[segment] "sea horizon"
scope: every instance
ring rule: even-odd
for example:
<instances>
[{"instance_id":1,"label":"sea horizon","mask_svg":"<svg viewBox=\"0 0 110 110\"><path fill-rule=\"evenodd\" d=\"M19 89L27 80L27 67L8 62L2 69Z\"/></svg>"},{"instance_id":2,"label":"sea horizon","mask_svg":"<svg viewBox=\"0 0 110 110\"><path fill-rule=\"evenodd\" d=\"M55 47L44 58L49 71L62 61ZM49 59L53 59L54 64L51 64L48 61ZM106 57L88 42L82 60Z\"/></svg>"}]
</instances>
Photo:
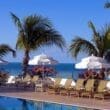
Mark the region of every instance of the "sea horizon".
<instances>
[{"instance_id":1,"label":"sea horizon","mask_svg":"<svg viewBox=\"0 0 110 110\"><path fill-rule=\"evenodd\" d=\"M51 67L54 69L55 69L55 70L58 74L57 73L57 77L68 78L72 77L73 78L74 76L74 79L77 79L79 74L80 73L84 70L79 69L75 69L74 65L76 64L70 63L57 63L59 64L51 65L45 65ZM4 70L10 73L10 75L16 75L14 76L21 74L22 74L22 63L20 62L10 62L6 64L1 64L0 67L1 70ZM28 67L30 67L31 68L36 66L35 64L34 66L32 65Z\"/></svg>"}]
</instances>

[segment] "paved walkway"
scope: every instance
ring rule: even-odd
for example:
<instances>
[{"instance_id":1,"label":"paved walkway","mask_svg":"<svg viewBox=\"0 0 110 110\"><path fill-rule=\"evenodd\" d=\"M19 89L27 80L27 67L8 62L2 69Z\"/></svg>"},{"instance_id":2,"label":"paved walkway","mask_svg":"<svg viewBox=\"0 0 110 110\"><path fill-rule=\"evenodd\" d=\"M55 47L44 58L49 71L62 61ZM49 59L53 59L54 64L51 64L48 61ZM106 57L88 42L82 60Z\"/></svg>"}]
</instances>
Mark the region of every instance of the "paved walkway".
<instances>
[{"instance_id":1,"label":"paved walkway","mask_svg":"<svg viewBox=\"0 0 110 110\"><path fill-rule=\"evenodd\" d=\"M28 92L22 91L23 92L18 91L20 92L0 92L0 96L4 96L18 98L27 99L31 100L42 101L56 103L64 104L68 105L79 106L83 107L92 108L97 109L95 108L102 110L110 110L110 100L103 100L95 99L83 98L79 98L71 96L72 97L68 96L64 96L52 94L48 94L47 92L30 92L32 91Z\"/></svg>"}]
</instances>

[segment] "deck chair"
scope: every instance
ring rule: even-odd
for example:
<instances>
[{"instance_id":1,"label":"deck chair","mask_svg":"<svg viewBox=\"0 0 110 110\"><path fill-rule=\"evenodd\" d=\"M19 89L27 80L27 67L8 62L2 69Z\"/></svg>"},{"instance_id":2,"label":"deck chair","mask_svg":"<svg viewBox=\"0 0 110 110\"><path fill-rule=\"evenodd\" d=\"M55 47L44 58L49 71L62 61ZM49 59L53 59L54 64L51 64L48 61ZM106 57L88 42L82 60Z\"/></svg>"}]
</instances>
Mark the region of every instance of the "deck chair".
<instances>
[{"instance_id":1,"label":"deck chair","mask_svg":"<svg viewBox=\"0 0 110 110\"><path fill-rule=\"evenodd\" d=\"M107 83L107 80L100 80L99 83L99 85L98 85L96 93L94 93L94 98L100 98L101 99L110 98L110 94L106 87Z\"/></svg>"},{"instance_id":2,"label":"deck chair","mask_svg":"<svg viewBox=\"0 0 110 110\"><path fill-rule=\"evenodd\" d=\"M48 88L56 88L60 86L61 78L56 78L53 80L55 80L53 84L48 86L50 87Z\"/></svg>"},{"instance_id":3,"label":"deck chair","mask_svg":"<svg viewBox=\"0 0 110 110\"><path fill-rule=\"evenodd\" d=\"M82 93L81 92L81 96L85 96L90 98L91 97L93 96L94 89L95 79L88 79L87 84L86 82L85 87Z\"/></svg>"},{"instance_id":4,"label":"deck chair","mask_svg":"<svg viewBox=\"0 0 110 110\"><path fill-rule=\"evenodd\" d=\"M37 81L39 80L39 76L33 76L33 78L31 78L30 82L30 86L33 87L35 87L37 85ZM36 89L37 88L35 88L35 89Z\"/></svg>"},{"instance_id":5,"label":"deck chair","mask_svg":"<svg viewBox=\"0 0 110 110\"><path fill-rule=\"evenodd\" d=\"M55 78L54 84L50 85L49 85L48 89L48 93L52 93L50 94L54 93L58 93L59 90L58 89L60 86L61 78Z\"/></svg>"},{"instance_id":6,"label":"deck chair","mask_svg":"<svg viewBox=\"0 0 110 110\"><path fill-rule=\"evenodd\" d=\"M27 84L31 82L31 76L30 75L26 75L22 80L22 83L27 83Z\"/></svg>"},{"instance_id":7,"label":"deck chair","mask_svg":"<svg viewBox=\"0 0 110 110\"><path fill-rule=\"evenodd\" d=\"M70 95L74 95L79 97L82 91L83 89L84 91L84 83L85 79L78 79L76 83L76 85L73 90L70 91Z\"/></svg>"},{"instance_id":8,"label":"deck chair","mask_svg":"<svg viewBox=\"0 0 110 110\"><path fill-rule=\"evenodd\" d=\"M68 95L69 94L69 90L72 89L71 82L72 84L73 79L67 79L65 85L64 86L60 88L60 94L64 94Z\"/></svg>"},{"instance_id":9,"label":"deck chair","mask_svg":"<svg viewBox=\"0 0 110 110\"><path fill-rule=\"evenodd\" d=\"M32 77L31 82L35 84L38 80L39 78L39 76L33 76L33 79Z\"/></svg>"},{"instance_id":10,"label":"deck chair","mask_svg":"<svg viewBox=\"0 0 110 110\"><path fill-rule=\"evenodd\" d=\"M22 82L22 78L17 76L16 78L15 76L15 83L21 83Z\"/></svg>"}]
</instances>

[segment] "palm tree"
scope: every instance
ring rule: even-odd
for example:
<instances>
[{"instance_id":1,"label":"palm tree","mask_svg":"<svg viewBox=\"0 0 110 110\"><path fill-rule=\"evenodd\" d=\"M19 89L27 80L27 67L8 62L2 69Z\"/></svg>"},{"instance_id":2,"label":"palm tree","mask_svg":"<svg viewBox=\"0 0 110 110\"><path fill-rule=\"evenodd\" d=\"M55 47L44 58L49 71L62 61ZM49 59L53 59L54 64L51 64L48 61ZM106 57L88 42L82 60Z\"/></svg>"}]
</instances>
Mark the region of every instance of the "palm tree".
<instances>
[{"instance_id":1,"label":"palm tree","mask_svg":"<svg viewBox=\"0 0 110 110\"><path fill-rule=\"evenodd\" d=\"M77 36L77 37L73 39L71 44L69 50L71 53L73 57L77 57L77 55L81 52L85 52L89 54L89 55L94 54L96 56L103 57L105 53L109 48L110 50L110 44L109 46L110 42L110 26L108 25L107 25L103 28L102 29L102 30L98 32L95 27L93 23L91 22L89 22L89 26L92 30L93 34L91 41L89 41L83 38Z\"/></svg>"},{"instance_id":2,"label":"palm tree","mask_svg":"<svg viewBox=\"0 0 110 110\"><path fill-rule=\"evenodd\" d=\"M0 44L0 60L2 60L2 57L6 55L7 53L12 52L13 56L15 56L15 51L9 46L5 44Z\"/></svg>"},{"instance_id":3,"label":"palm tree","mask_svg":"<svg viewBox=\"0 0 110 110\"><path fill-rule=\"evenodd\" d=\"M43 46L49 46L54 44L55 45L62 49L63 49L64 45L65 47L65 42L62 36L53 28L51 22L46 18L41 17L43 16L35 15L31 15L26 17L22 20L19 19L21 18L18 18L15 14L11 13L11 14L13 21L17 27L18 29L18 37L16 45L17 48L24 50L23 68L23 72L25 76L28 67L28 63L29 59L30 59L29 54L32 50L36 50Z\"/></svg>"}]
</instances>

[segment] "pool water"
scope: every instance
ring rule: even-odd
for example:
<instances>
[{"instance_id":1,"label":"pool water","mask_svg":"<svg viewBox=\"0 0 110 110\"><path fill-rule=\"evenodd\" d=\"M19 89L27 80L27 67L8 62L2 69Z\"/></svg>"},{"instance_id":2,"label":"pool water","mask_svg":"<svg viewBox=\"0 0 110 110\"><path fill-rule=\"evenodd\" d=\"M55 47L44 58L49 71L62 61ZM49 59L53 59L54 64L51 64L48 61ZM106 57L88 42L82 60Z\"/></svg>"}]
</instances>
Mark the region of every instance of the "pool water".
<instances>
[{"instance_id":1,"label":"pool water","mask_svg":"<svg viewBox=\"0 0 110 110\"><path fill-rule=\"evenodd\" d=\"M97 110L95 109L91 109L78 107L65 105L51 103L43 102L38 102L26 100L20 99L10 98L4 97L0 97L0 110Z\"/></svg>"}]
</instances>

